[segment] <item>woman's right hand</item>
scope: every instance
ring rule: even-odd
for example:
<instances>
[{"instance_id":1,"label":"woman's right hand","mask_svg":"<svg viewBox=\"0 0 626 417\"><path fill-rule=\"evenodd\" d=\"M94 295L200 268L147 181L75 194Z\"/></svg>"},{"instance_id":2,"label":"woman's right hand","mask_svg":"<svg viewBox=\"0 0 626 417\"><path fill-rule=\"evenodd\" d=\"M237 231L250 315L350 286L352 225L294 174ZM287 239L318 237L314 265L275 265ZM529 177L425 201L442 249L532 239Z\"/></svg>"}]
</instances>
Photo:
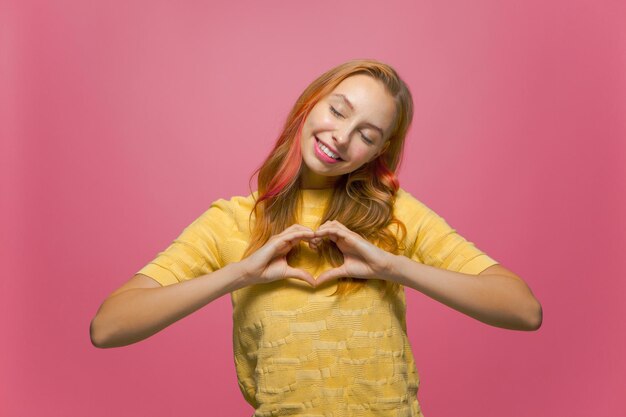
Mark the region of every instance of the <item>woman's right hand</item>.
<instances>
[{"instance_id":1,"label":"woman's right hand","mask_svg":"<svg viewBox=\"0 0 626 417\"><path fill-rule=\"evenodd\" d=\"M316 286L314 277L304 270L291 267L287 262L286 256L293 247L299 244L301 240L308 241L314 239L315 233L312 229L299 224L293 224L280 233L269 238L265 245L258 249L252 254L240 261L242 267L247 280L250 284L256 284L267 283L278 280L288 278L295 278L300 279L308 283L312 286Z\"/></svg>"}]
</instances>

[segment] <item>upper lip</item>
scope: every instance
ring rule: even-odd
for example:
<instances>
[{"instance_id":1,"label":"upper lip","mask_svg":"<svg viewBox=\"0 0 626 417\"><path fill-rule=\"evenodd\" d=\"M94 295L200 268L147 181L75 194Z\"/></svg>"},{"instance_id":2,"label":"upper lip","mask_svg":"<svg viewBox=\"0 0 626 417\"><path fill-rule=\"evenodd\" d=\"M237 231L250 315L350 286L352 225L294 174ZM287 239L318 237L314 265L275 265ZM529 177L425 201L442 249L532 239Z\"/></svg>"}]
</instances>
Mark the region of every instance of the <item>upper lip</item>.
<instances>
[{"instance_id":1,"label":"upper lip","mask_svg":"<svg viewBox=\"0 0 626 417\"><path fill-rule=\"evenodd\" d=\"M317 141L318 140L334 153L334 154L339 155L340 158L343 159L342 155L335 149L327 144L328 143L323 142L323 141L316 137Z\"/></svg>"}]
</instances>

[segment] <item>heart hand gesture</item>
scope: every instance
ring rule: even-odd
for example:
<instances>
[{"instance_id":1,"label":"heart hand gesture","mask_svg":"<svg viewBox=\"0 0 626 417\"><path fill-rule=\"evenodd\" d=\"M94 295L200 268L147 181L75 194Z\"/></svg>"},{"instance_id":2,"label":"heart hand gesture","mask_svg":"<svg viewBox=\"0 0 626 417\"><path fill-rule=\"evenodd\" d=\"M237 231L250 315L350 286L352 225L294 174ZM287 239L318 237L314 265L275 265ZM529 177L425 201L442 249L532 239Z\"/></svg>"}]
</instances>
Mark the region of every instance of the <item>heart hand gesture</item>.
<instances>
[{"instance_id":1,"label":"heart hand gesture","mask_svg":"<svg viewBox=\"0 0 626 417\"><path fill-rule=\"evenodd\" d=\"M385 279L389 274L393 254L390 253L376 246L348 228L336 220L332 220L325 223L318 228L315 232L315 236L309 243L313 248L323 238L328 238L335 242L337 246L342 253L344 258L344 263L319 275L316 280L316 285L319 285L326 281L348 276L369 279Z\"/></svg>"},{"instance_id":2,"label":"heart hand gesture","mask_svg":"<svg viewBox=\"0 0 626 417\"><path fill-rule=\"evenodd\" d=\"M314 238L314 230L299 224L294 224L284 230L280 233L269 238L265 245L258 249L252 254L241 261L244 268L244 273L245 279L248 284L261 284L287 278L294 278L302 280L313 286L317 285L315 279L307 272L301 269L291 267L287 262L286 256L290 250L302 240L309 240Z\"/></svg>"}]
</instances>

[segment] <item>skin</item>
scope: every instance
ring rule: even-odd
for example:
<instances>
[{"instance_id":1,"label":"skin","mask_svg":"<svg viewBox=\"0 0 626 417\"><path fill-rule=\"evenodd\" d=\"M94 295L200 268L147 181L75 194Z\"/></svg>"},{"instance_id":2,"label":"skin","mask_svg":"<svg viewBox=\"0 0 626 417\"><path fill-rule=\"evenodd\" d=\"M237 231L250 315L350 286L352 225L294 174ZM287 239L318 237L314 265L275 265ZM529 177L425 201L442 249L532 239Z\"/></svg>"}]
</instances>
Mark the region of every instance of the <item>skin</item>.
<instances>
[{"instance_id":1,"label":"skin","mask_svg":"<svg viewBox=\"0 0 626 417\"><path fill-rule=\"evenodd\" d=\"M317 229L311 242L324 238L330 238L344 254L344 263L338 267L325 271L316 278L316 286L343 276L352 276L369 279L381 279L391 281L416 290L454 309L489 325L515 330L538 330L542 322L542 307L526 283L519 276L500 264L489 267L477 275L466 274L433 267L416 262L404 256L392 254L377 247L336 220L325 222ZM309 228L301 226L305 230Z\"/></svg>"},{"instance_id":2,"label":"skin","mask_svg":"<svg viewBox=\"0 0 626 417\"><path fill-rule=\"evenodd\" d=\"M322 239L332 239L344 255L344 263L339 267L326 271L314 279L314 287L346 275L368 279L385 279L413 288L463 313L494 326L518 330L537 330L542 324L542 310L541 305L525 282L517 274L500 264L494 265L475 275L460 273L423 265L405 257L392 254L377 247L336 220L323 223L316 231L301 225L294 225L293 233L302 232L301 239L308 241L309 246L314 249ZM317 103L306 120L302 135L303 175L303 188L330 188L340 175L349 173L375 158L386 149L390 128L395 118L395 102L381 82L369 76L360 74L345 79L329 94ZM323 163L315 154L316 138L336 151L345 160L334 164ZM353 105L353 109L334 94L344 94ZM300 278L310 283L313 277L299 273ZM384 133L377 132L370 124L380 127Z\"/></svg>"},{"instance_id":3,"label":"skin","mask_svg":"<svg viewBox=\"0 0 626 417\"><path fill-rule=\"evenodd\" d=\"M386 149L391 127L396 113L395 101L381 82L367 75L358 74L345 79L328 95L320 100L310 112L303 127L301 145L303 163L302 188L309 189L331 187L340 176L353 171L375 158ZM338 153L344 160L331 164L322 161L315 155L316 138ZM343 94L355 109L350 108L337 94ZM370 124L382 129L382 133L373 128Z\"/></svg>"},{"instance_id":4,"label":"skin","mask_svg":"<svg viewBox=\"0 0 626 417\"><path fill-rule=\"evenodd\" d=\"M90 337L94 346L104 348L123 346L143 340L224 295L247 286L288 278L297 278L314 287L343 276L388 280L416 290L462 313L493 326L516 330L537 330L542 324L542 307L528 286L519 276L500 264L491 266L476 276L432 267L380 249L334 219L323 224L315 231L297 223L269 239L264 246L248 257L205 275L173 285L162 287L156 280L138 273L108 296L98 310L90 325ZM395 114L395 103L380 82L366 75L356 75L346 79L314 106L303 126L301 146L303 161L302 189L330 188L341 175L351 172L385 151ZM315 278L305 271L288 266L285 255L302 240L315 249L322 239L331 239L343 253L344 264L326 271ZM344 160L334 164L326 164L319 160L314 151L316 137L338 152ZM351 110L342 100L332 94L343 94L355 107ZM379 127L382 133L376 131L371 125Z\"/></svg>"}]
</instances>

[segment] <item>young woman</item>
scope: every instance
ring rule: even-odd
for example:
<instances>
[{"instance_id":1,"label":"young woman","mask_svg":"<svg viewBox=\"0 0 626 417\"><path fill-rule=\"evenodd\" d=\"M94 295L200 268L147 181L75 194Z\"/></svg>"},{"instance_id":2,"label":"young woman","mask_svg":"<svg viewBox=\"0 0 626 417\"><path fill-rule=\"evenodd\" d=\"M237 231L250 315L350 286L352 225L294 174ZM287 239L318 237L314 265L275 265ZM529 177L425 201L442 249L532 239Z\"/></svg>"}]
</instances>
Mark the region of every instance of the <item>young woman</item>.
<instances>
[{"instance_id":1,"label":"young woman","mask_svg":"<svg viewBox=\"0 0 626 417\"><path fill-rule=\"evenodd\" d=\"M374 60L353 60L331 69L312 82L299 97L272 152L259 170L258 189L249 195L217 200L160 254L105 300L90 325L92 344L104 348L122 346L143 340L228 292L232 295L234 356L240 388L246 400L255 408L255 416L423 416L417 398L419 379L406 330L404 287L409 287L485 323L509 329L536 330L542 322L541 306L523 280L458 234L442 218L400 187L395 175L414 108L409 90L392 67Z\"/></svg>"}]
</instances>

